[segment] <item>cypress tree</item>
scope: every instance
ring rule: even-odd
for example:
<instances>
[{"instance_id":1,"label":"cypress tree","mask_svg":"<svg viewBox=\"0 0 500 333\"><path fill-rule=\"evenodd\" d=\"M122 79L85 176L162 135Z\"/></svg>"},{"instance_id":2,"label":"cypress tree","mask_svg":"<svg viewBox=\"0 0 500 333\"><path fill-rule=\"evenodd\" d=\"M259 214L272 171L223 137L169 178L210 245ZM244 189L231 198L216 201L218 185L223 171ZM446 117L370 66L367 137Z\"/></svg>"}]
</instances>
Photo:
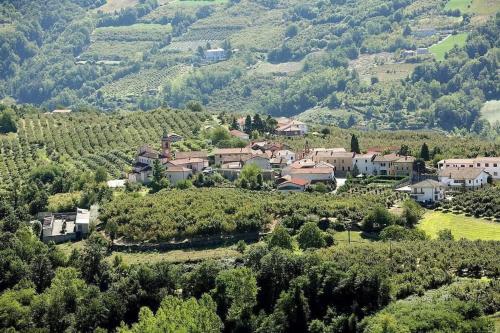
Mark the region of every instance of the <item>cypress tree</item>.
<instances>
[{"instance_id":1,"label":"cypress tree","mask_svg":"<svg viewBox=\"0 0 500 333\"><path fill-rule=\"evenodd\" d=\"M423 160L428 161L430 160L430 156L429 149L425 141L421 147L421 149L420 156Z\"/></svg>"},{"instance_id":2,"label":"cypress tree","mask_svg":"<svg viewBox=\"0 0 500 333\"><path fill-rule=\"evenodd\" d=\"M360 153L360 149L358 139L356 135L352 134L351 139L351 152Z\"/></svg>"}]
</instances>

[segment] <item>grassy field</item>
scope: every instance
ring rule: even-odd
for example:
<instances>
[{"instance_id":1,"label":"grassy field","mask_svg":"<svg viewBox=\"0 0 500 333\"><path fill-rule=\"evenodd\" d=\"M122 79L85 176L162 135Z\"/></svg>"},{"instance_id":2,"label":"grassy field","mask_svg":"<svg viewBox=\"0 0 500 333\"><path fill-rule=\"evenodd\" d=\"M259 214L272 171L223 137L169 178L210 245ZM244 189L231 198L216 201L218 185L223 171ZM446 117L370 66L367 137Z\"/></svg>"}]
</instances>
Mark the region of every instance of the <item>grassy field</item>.
<instances>
[{"instance_id":1,"label":"grassy field","mask_svg":"<svg viewBox=\"0 0 500 333\"><path fill-rule=\"evenodd\" d=\"M458 9L464 13L472 13L480 15L492 15L500 9L500 2L497 0L451 0L446 4L445 9L452 9L450 10Z\"/></svg>"},{"instance_id":2,"label":"grassy field","mask_svg":"<svg viewBox=\"0 0 500 333\"><path fill-rule=\"evenodd\" d=\"M491 123L493 123L497 121L500 121L500 100L493 100L485 103L481 109L481 117L487 120Z\"/></svg>"},{"instance_id":3,"label":"grassy field","mask_svg":"<svg viewBox=\"0 0 500 333\"><path fill-rule=\"evenodd\" d=\"M175 263L213 259L234 258L240 256L240 253L235 250L235 245L212 248L178 250L162 252L153 251L151 252L119 252L115 251L105 259L109 262L113 262L115 256L121 256L124 263L128 265L142 263L154 263L164 261ZM68 257L74 249L83 250L85 241L79 241L77 242L70 242L57 245L58 248Z\"/></svg>"},{"instance_id":4,"label":"grassy field","mask_svg":"<svg viewBox=\"0 0 500 333\"><path fill-rule=\"evenodd\" d=\"M240 253L234 250L234 246L230 247L224 247L205 249L199 249L177 250L165 252L139 252L135 253L119 252L114 252L106 259L110 262L114 261L114 257L118 255L122 257L124 263L129 265L143 263L154 263L164 261L175 263L213 259L234 258L240 256Z\"/></svg>"},{"instance_id":5,"label":"grassy field","mask_svg":"<svg viewBox=\"0 0 500 333\"><path fill-rule=\"evenodd\" d=\"M455 45L460 46L466 45L465 44L467 36L467 33L459 33L461 34L452 35L447 38L439 43L434 45L429 48L429 51L434 54L435 58L439 61L444 60L445 53L452 49Z\"/></svg>"},{"instance_id":6,"label":"grassy field","mask_svg":"<svg viewBox=\"0 0 500 333\"><path fill-rule=\"evenodd\" d=\"M473 0L451 0L446 4L445 9L449 10L453 10L458 9L463 12L466 12L472 1Z\"/></svg>"},{"instance_id":7,"label":"grassy field","mask_svg":"<svg viewBox=\"0 0 500 333\"><path fill-rule=\"evenodd\" d=\"M419 228L425 231L432 238L436 238L439 230L446 229L450 229L455 239L465 238L472 240L480 239L483 240L495 240L500 241L500 223L490 222L485 220L472 217L467 217L463 215L457 215L450 213L445 213L434 211L428 211L419 225Z\"/></svg>"}]
</instances>

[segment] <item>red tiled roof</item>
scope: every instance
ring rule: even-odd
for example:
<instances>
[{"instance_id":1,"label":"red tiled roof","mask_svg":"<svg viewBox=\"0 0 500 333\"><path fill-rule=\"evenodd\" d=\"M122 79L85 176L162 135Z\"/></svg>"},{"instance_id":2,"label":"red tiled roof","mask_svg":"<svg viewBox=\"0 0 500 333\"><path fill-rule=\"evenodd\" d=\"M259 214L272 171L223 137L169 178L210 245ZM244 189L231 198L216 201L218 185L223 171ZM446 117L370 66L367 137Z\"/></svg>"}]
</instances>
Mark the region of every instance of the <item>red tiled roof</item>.
<instances>
[{"instance_id":1,"label":"red tiled roof","mask_svg":"<svg viewBox=\"0 0 500 333\"><path fill-rule=\"evenodd\" d=\"M289 173L292 174L329 174L333 173L334 170L331 168L325 167L321 167L319 168L305 168L295 169L291 169Z\"/></svg>"}]
</instances>

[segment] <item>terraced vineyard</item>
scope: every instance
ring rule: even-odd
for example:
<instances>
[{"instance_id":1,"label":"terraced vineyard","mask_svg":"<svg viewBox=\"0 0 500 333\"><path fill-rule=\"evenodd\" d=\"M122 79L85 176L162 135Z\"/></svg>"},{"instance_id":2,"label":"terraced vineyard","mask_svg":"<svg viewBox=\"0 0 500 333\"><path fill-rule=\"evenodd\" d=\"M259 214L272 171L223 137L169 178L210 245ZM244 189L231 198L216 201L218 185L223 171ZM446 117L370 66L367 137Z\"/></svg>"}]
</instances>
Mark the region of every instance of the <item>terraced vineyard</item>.
<instances>
[{"instance_id":1,"label":"terraced vineyard","mask_svg":"<svg viewBox=\"0 0 500 333\"><path fill-rule=\"evenodd\" d=\"M76 168L80 170L94 169L98 166L104 166L112 176L119 176L131 163L137 147L145 143L158 146L160 137L164 129L186 136L190 136L195 128L199 128L203 122L210 117L204 113L178 112L166 110L158 110L153 112L143 113L125 113L108 115L104 114L86 113L65 115L41 114L27 116L19 121L17 135L3 136L0 139L0 189L9 188L18 181L22 181L34 167L52 160L57 161L69 168Z\"/></svg>"},{"instance_id":2,"label":"terraced vineyard","mask_svg":"<svg viewBox=\"0 0 500 333\"><path fill-rule=\"evenodd\" d=\"M121 100L125 98L130 98L142 96L145 93L155 94L160 91L158 89L171 79L189 71L189 67L184 65L178 65L171 67L167 67L159 69L154 68L141 70L140 72L129 75L117 81L115 81L105 86L100 90L104 95L107 98L115 100Z\"/></svg>"}]
</instances>

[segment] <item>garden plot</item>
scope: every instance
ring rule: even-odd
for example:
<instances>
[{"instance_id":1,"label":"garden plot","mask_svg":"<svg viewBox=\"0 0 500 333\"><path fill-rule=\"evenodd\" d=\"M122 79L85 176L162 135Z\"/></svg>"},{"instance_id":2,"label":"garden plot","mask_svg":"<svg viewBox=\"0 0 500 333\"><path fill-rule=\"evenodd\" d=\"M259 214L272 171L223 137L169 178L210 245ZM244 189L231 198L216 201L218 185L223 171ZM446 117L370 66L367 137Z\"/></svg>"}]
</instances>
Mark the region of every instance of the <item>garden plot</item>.
<instances>
[{"instance_id":1,"label":"garden plot","mask_svg":"<svg viewBox=\"0 0 500 333\"><path fill-rule=\"evenodd\" d=\"M369 82L372 77L377 77L379 81L384 82L399 80L405 78L412 72L416 65L407 63L396 63L392 53L382 52L383 53L371 54L366 54L360 55L358 59L349 62L349 67L356 70L364 81Z\"/></svg>"}]
</instances>

